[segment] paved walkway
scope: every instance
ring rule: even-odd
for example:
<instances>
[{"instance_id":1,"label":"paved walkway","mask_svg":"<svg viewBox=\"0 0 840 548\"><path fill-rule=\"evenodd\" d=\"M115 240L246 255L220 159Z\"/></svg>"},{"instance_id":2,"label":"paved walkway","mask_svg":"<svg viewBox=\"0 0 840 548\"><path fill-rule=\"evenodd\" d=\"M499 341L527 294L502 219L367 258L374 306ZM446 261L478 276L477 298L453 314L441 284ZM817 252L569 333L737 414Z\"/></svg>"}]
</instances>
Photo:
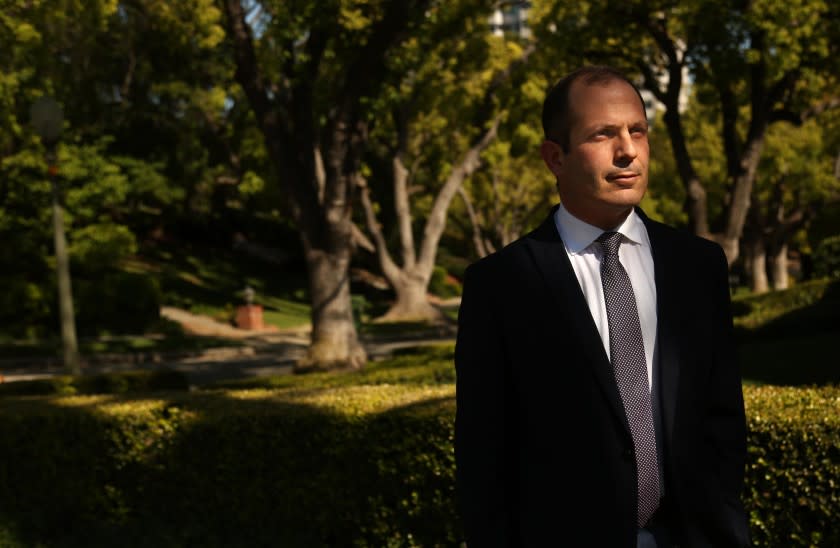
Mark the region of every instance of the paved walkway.
<instances>
[{"instance_id":1,"label":"paved walkway","mask_svg":"<svg viewBox=\"0 0 840 548\"><path fill-rule=\"evenodd\" d=\"M143 352L127 354L100 354L84 357L82 365L84 371L90 373L116 372L135 370L173 369L185 373L191 385L200 386L223 380L290 374L296 361L304 356L309 342L310 326L286 330L268 329L261 331L244 330L175 308L163 307L161 314L181 324L186 332L197 335L231 339L236 345L186 352ZM47 377L65 374L59 357L34 359L30 358L0 360L0 375L3 383ZM370 359L378 359L389 355L399 349L454 341L454 337L443 335L439 337L392 340L363 340Z\"/></svg>"}]
</instances>

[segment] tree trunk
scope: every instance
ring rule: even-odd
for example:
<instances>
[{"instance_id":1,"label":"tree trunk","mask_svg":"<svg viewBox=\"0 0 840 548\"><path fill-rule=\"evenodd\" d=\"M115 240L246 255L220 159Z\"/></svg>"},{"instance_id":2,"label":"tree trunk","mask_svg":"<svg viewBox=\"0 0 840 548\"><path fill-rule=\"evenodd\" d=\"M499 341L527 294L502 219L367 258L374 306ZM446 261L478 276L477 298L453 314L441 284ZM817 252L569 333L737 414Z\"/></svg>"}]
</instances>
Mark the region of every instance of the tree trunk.
<instances>
[{"instance_id":1,"label":"tree trunk","mask_svg":"<svg viewBox=\"0 0 840 548\"><path fill-rule=\"evenodd\" d=\"M767 275L766 254L766 250L762 238L758 237L749 238L745 243L747 267L750 277L751 292L758 294L767 292L769 288Z\"/></svg>"},{"instance_id":2,"label":"tree trunk","mask_svg":"<svg viewBox=\"0 0 840 548\"><path fill-rule=\"evenodd\" d=\"M384 3L382 17L372 23L366 44L342 61L343 70L323 80L321 65L331 39L340 30L340 26L325 22L338 14L324 14L325 19L314 18L306 29L300 53L294 53L282 63L271 57L265 59L274 65L264 72L244 4L241 0L226 0L221 2L236 68L235 77L243 89L264 137L268 151L282 185L287 185L291 195L292 215L300 231L309 274L312 309L312 341L307 357L297 369L361 368L365 361L365 353L358 341L353 320L349 284L349 264L353 246L352 214L353 180L360 168L360 158L368 133L365 123L368 99L376 96L387 72L388 53L408 39L407 30L426 16L429 1L425 0ZM328 112L319 112L316 106L320 100L330 105ZM297 49L290 41L288 52Z\"/></svg>"},{"instance_id":3,"label":"tree trunk","mask_svg":"<svg viewBox=\"0 0 840 548\"><path fill-rule=\"evenodd\" d=\"M385 238L370 197L370 190L361 175L356 178L357 186L361 188L360 200L365 212L366 223L376 245L381 269L396 293L396 301L379 321L414 321L421 320L438 322L446 320L443 314L426 300L426 291L434 267L438 246L445 227L448 210L453 199L467 177L471 176L480 165L480 154L496 137L501 117L497 116L471 147L452 168L444 184L437 194L427 218L418 257L413 248L414 242L411 232L411 211L408 205L408 192L406 182L409 175L398 155L393 164L394 189L397 219L400 227L403 265L398 267L388 250Z\"/></svg>"},{"instance_id":4,"label":"tree trunk","mask_svg":"<svg viewBox=\"0 0 840 548\"><path fill-rule=\"evenodd\" d=\"M740 172L733 181L731 199L728 208L725 229L719 241L726 255L729 265L733 264L738 257L739 251L739 244L750 207L750 198L764 141L764 132L767 126L762 126L758 133L749 140L740 162Z\"/></svg>"},{"instance_id":5,"label":"tree trunk","mask_svg":"<svg viewBox=\"0 0 840 548\"><path fill-rule=\"evenodd\" d=\"M295 366L296 372L333 369L361 369L366 361L366 354L358 339L354 322L350 296L350 289L348 272L351 255L349 246L332 252L312 247L308 242L307 237L303 237L306 261L308 269L312 308L312 326L311 341L307 356Z\"/></svg>"},{"instance_id":6,"label":"tree trunk","mask_svg":"<svg viewBox=\"0 0 840 548\"><path fill-rule=\"evenodd\" d=\"M689 217L689 222L692 232L697 235L706 238L711 238L708 220L707 193L694 169L687 147L678 106L678 99L674 99L670 104L666 105L667 110L664 116L664 120L669 134L673 155L686 192L686 198L685 209Z\"/></svg>"},{"instance_id":7,"label":"tree trunk","mask_svg":"<svg viewBox=\"0 0 840 548\"><path fill-rule=\"evenodd\" d=\"M396 295L396 300L385 314L376 320L384 322L393 321L428 321L439 322L443 321L444 317L440 310L429 303L427 296L429 277L416 272L404 272L393 285Z\"/></svg>"},{"instance_id":8,"label":"tree trunk","mask_svg":"<svg viewBox=\"0 0 840 548\"><path fill-rule=\"evenodd\" d=\"M788 265L787 254L788 248L787 244L782 244L778 250L771 255L770 259L771 271L770 271L773 290L780 290L787 289L789 285Z\"/></svg>"},{"instance_id":9,"label":"tree trunk","mask_svg":"<svg viewBox=\"0 0 840 548\"><path fill-rule=\"evenodd\" d=\"M476 253L479 258L484 257L489 254L487 247L481 233L481 227L479 219L471 200L463 186L458 188L458 193L461 197L464 203L472 229L472 238Z\"/></svg>"}]
</instances>

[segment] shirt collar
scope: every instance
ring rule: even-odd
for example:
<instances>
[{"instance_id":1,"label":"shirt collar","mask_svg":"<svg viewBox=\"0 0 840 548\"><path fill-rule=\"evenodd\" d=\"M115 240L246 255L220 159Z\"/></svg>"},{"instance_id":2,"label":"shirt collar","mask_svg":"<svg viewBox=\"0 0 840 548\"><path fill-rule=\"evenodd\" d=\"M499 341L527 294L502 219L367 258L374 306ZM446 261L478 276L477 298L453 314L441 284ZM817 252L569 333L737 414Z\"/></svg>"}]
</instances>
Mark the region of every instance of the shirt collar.
<instances>
[{"instance_id":1,"label":"shirt collar","mask_svg":"<svg viewBox=\"0 0 840 548\"><path fill-rule=\"evenodd\" d=\"M561 203L554 214L554 220L559 234L569 253L580 254L594 242L604 231L577 218L567 211ZM649 246L649 241L644 223L633 209L626 219L617 227L612 230L622 234L626 243L630 243L638 245Z\"/></svg>"}]
</instances>

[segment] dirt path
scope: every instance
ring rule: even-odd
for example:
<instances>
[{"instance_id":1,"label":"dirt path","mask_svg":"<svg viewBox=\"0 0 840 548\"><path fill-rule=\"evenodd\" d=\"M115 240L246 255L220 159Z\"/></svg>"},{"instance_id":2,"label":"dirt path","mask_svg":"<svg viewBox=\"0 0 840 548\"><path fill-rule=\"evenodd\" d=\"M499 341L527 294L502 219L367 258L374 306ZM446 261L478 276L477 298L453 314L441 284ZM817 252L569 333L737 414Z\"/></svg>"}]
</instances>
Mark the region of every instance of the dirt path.
<instances>
[{"instance_id":1,"label":"dirt path","mask_svg":"<svg viewBox=\"0 0 840 548\"><path fill-rule=\"evenodd\" d=\"M260 331L239 329L206 316L199 315L174 307L163 307L160 315L182 325L186 332L196 335L231 339L233 345L189 352L115 354L99 354L83 357L83 370L88 373L170 368L183 372L192 385L200 386L219 380L293 373L294 364L305 355L310 339L310 326L306 325L291 329L278 329L274 327ZM36 360L0 360L0 382L10 382L65 374L59 356ZM370 359L381 359L400 349L452 341L452 337L447 334L418 338L386 338L364 341Z\"/></svg>"},{"instance_id":2,"label":"dirt path","mask_svg":"<svg viewBox=\"0 0 840 548\"><path fill-rule=\"evenodd\" d=\"M308 332L310 326L306 325L290 329L281 330L273 326L269 326L262 330L251 330L241 329L226 323L220 322L208 316L194 314L186 310L164 305L161 309L161 316L178 323L184 328L185 332L196 335L238 339L270 336L271 335L296 334Z\"/></svg>"}]
</instances>

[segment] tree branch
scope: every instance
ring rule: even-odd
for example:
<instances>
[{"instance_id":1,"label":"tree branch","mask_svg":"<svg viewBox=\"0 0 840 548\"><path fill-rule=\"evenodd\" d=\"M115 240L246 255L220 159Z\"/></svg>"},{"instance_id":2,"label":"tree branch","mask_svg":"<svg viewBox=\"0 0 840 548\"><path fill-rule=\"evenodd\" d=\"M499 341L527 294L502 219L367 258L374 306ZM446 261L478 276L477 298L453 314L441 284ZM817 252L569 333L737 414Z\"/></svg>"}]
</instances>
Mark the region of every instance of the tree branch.
<instances>
[{"instance_id":1,"label":"tree branch","mask_svg":"<svg viewBox=\"0 0 840 548\"><path fill-rule=\"evenodd\" d=\"M224 0L223 5L226 15L228 34L232 40L236 67L236 79L243 88L258 119L261 123L268 117L270 110L270 101L266 93L266 80L259 68L254 47L252 31L246 21L246 15L240 0Z\"/></svg>"},{"instance_id":2,"label":"tree branch","mask_svg":"<svg viewBox=\"0 0 840 548\"><path fill-rule=\"evenodd\" d=\"M439 241L445 227L446 216L448 208L455 194L465 179L471 175L480 166L480 155L496 137L502 115L497 115L487 130L482 133L470 149L463 155L461 159L452 169L446 181L436 197L426 222L418 263L425 270L426 268L430 272L433 266Z\"/></svg>"},{"instance_id":3,"label":"tree branch","mask_svg":"<svg viewBox=\"0 0 840 548\"><path fill-rule=\"evenodd\" d=\"M394 262L388 251L385 239L372 204L370 197L370 189L365 180L359 175L356 179L356 185L360 191L360 199L365 215L366 225L373 238L378 259L383 273L392 285L395 287L400 275L400 269Z\"/></svg>"},{"instance_id":4,"label":"tree branch","mask_svg":"<svg viewBox=\"0 0 840 548\"><path fill-rule=\"evenodd\" d=\"M403 112L394 112L394 119L398 140L398 145L392 160L392 169L394 200L395 211L400 239L402 259L402 267L412 269L416 261L415 246L412 227L412 215L410 207L408 185L409 172L406 168L403 160L405 155L408 139L408 126Z\"/></svg>"},{"instance_id":5,"label":"tree branch","mask_svg":"<svg viewBox=\"0 0 840 548\"><path fill-rule=\"evenodd\" d=\"M470 198L463 186L464 185L458 186L458 193L465 205L472 228L472 236L476 251L479 258L486 256L488 253L483 241L481 234L480 222L477 215Z\"/></svg>"}]
</instances>

